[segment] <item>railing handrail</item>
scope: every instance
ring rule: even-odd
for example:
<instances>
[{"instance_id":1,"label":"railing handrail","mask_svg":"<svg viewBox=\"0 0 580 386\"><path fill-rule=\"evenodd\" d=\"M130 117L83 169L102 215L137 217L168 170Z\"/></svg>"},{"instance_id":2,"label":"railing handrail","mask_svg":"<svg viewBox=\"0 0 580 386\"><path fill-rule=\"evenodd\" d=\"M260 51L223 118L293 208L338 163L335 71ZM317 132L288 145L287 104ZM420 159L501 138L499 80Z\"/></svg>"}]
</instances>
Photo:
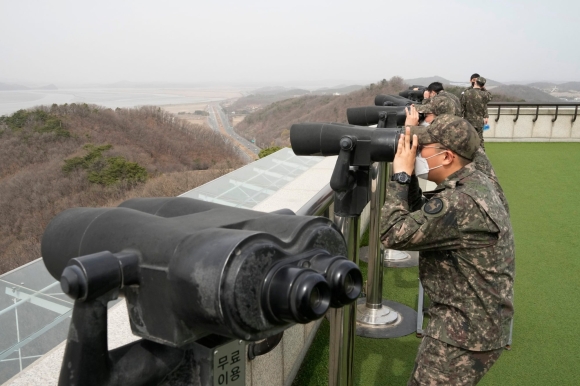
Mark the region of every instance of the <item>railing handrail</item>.
<instances>
[{"instance_id":1,"label":"railing handrail","mask_svg":"<svg viewBox=\"0 0 580 386\"><path fill-rule=\"evenodd\" d=\"M501 107L517 107L516 116L513 120L513 123L517 121L520 115L520 107L536 107L535 116L533 120L534 124L538 119L540 107L556 107L554 119L553 117L552 122L554 122L557 120L560 107L567 107L574 108L574 115L571 121L573 123L575 122L578 114L578 108L580 105L580 101L576 102L503 102L499 101L493 102L493 101L488 103L488 107L497 107L497 115L494 122L498 122L501 114Z\"/></svg>"},{"instance_id":2,"label":"railing handrail","mask_svg":"<svg viewBox=\"0 0 580 386\"><path fill-rule=\"evenodd\" d=\"M298 215L315 216L319 216L323 214L328 208L332 204L334 197L334 191L330 188L330 184L328 184L317 193L305 204L295 213Z\"/></svg>"},{"instance_id":3,"label":"railing handrail","mask_svg":"<svg viewBox=\"0 0 580 386\"><path fill-rule=\"evenodd\" d=\"M488 107L499 107L497 106L506 107L527 107L525 106L535 107L539 106L554 107L558 106L561 107L571 107L580 106L580 101L574 102L515 102L509 102L493 101L488 102Z\"/></svg>"}]
</instances>

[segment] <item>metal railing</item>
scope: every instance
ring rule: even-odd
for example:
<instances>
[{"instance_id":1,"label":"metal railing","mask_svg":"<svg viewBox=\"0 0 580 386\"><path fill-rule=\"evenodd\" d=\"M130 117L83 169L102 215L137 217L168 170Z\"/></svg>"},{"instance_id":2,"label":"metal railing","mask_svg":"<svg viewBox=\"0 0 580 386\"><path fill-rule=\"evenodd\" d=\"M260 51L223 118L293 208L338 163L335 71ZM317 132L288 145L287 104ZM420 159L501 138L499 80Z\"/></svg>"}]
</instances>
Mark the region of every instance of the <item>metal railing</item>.
<instances>
[{"instance_id":1,"label":"metal railing","mask_svg":"<svg viewBox=\"0 0 580 386\"><path fill-rule=\"evenodd\" d=\"M539 114L540 107L554 107L556 108L554 117L551 122L555 122L558 118L559 109L562 107L567 108L574 108L574 115L571 121L572 123L576 121L578 112L578 108L580 105L580 101L576 102L499 102L492 102L488 103L488 108L497 108L497 115L494 122L498 122L501 114L501 107L513 108L517 108L516 116L513 120L514 123L518 120L520 113L520 107L529 108L536 107L535 115L533 122L537 121Z\"/></svg>"},{"instance_id":2,"label":"metal railing","mask_svg":"<svg viewBox=\"0 0 580 386\"><path fill-rule=\"evenodd\" d=\"M330 183L317 193L305 204L297 211L296 215L313 216L320 216L325 214L334 200L334 191L330 187Z\"/></svg>"}]
</instances>

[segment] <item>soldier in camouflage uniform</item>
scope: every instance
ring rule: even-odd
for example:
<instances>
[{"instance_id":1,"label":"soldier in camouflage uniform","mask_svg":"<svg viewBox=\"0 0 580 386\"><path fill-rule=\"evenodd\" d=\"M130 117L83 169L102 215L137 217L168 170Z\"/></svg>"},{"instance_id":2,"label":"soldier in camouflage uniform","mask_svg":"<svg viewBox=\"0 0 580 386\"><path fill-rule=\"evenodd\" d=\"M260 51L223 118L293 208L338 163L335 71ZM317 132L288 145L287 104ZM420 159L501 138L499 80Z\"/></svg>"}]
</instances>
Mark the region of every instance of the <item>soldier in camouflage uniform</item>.
<instances>
[{"instance_id":1,"label":"soldier in camouflage uniform","mask_svg":"<svg viewBox=\"0 0 580 386\"><path fill-rule=\"evenodd\" d=\"M454 110L451 113L461 117L461 103L458 97L451 93L445 91L441 82L432 82L427 88L424 93L424 98L422 104L428 104L431 100L437 96L445 97L450 99L454 106Z\"/></svg>"},{"instance_id":2,"label":"soldier in camouflage uniform","mask_svg":"<svg viewBox=\"0 0 580 386\"><path fill-rule=\"evenodd\" d=\"M480 77L481 76L477 73L475 73L471 75L470 80L471 85L462 92L462 96L467 90L473 89L476 79Z\"/></svg>"},{"instance_id":3,"label":"soldier in camouflage uniform","mask_svg":"<svg viewBox=\"0 0 580 386\"><path fill-rule=\"evenodd\" d=\"M455 95L444 90L443 90L437 95L446 97L452 100L454 104L455 108L454 116L455 115L461 118L461 103L459 98Z\"/></svg>"},{"instance_id":4,"label":"soldier in camouflage uniform","mask_svg":"<svg viewBox=\"0 0 580 386\"><path fill-rule=\"evenodd\" d=\"M479 135L481 140L481 146L484 147L483 131L483 127L487 122L489 115L488 116L487 104L492 98L491 93L484 88L486 81L486 79L482 77L478 77L472 89L469 89L464 92L461 99L462 115L475 128Z\"/></svg>"},{"instance_id":5,"label":"soldier in camouflage uniform","mask_svg":"<svg viewBox=\"0 0 580 386\"><path fill-rule=\"evenodd\" d=\"M510 324L513 316L513 283L515 271L514 238L508 212L490 179L477 169L473 161L480 146L478 134L466 120L449 115L440 116L427 128L415 127L412 145L408 128L404 139L400 139L393 165L394 174L387 190L385 205L382 209L381 240L387 248L420 251L419 269L421 282L431 300L430 319L417 355L415 367L408 385L475 385L498 359L509 339ZM426 159L428 179L438 183L436 190L422 194L415 177L407 178L422 162L415 160L417 144L421 146L417 153Z\"/></svg>"},{"instance_id":6,"label":"soldier in camouflage uniform","mask_svg":"<svg viewBox=\"0 0 580 386\"><path fill-rule=\"evenodd\" d=\"M407 119L404 125L411 127L412 133L415 129L415 126L427 126L432 123L436 123L438 117L450 114L453 115L454 111L453 107L449 103L437 101L433 106L419 105L416 107L407 108ZM497 191L509 214L509 206L498 178L490 161L482 147L480 147L475 153L473 161L475 168L481 172L489 178L494 187ZM425 120L419 124L419 116L415 112L420 112L425 114ZM450 118L441 117L448 120Z\"/></svg>"},{"instance_id":7,"label":"soldier in camouflage uniform","mask_svg":"<svg viewBox=\"0 0 580 386\"><path fill-rule=\"evenodd\" d=\"M456 110L454 102L449 98L445 96L436 95L436 96L430 98L427 103L414 106L417 112L425 114L425 121L430 124L436 116L449 113L450 114L454 114L455 110ZM432 118L427 120L429 114L433 114Z\"/></svg>"}]
</instances>

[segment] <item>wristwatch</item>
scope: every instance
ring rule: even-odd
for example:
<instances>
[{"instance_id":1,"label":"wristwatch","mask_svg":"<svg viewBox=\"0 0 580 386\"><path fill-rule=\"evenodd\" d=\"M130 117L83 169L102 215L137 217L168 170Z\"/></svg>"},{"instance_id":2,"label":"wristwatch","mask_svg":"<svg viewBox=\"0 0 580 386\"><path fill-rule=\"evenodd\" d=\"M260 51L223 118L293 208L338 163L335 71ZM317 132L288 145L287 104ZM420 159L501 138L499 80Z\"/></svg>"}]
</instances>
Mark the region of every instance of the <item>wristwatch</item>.
<instances>
[{"instance_id":1,"label":"wristwatch","mask_svg":"<svg viewBox=\"0 0 580 386\"><path fill-rule=\"evenodd\" d=\"M411 180L411 176L410 176L405 172L401 172L397 173L394 173L391 178L391 181L395 181L399 183L400 184L410 184Z\"/></svg>"}]
</instances>

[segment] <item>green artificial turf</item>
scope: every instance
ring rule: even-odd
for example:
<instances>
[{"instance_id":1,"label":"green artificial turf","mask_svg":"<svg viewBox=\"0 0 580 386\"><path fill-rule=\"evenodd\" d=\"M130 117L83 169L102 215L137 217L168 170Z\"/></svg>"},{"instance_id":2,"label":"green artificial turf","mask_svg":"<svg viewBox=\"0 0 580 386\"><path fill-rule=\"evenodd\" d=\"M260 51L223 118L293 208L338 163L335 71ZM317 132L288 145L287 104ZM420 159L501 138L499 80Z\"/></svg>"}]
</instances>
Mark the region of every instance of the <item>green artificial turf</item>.
<instances>
[{"instance_id":1,"label":"green artificial turf","mask_svg":"<svg viewBox=\"0 0 580 386\"><path fill-rule=\"evenodd\" d=\"M483 385L580 385L580 328L578 306L580 294L580 204L577 197L580 186L580 143L486 143L486 148L509 202L516 243L515 317L512 350L504 352L498 361L479 384ZM412 370L419 339L413 334L402 338L381 340L357 337L355 343L354 386L405 385ZM328 386L328 346L329 324L324 320L292 386ZM385 269L383 297L417 308L417 268ZM366 264L361 267L366 275Z\"/></svg>"}]
</instances>

